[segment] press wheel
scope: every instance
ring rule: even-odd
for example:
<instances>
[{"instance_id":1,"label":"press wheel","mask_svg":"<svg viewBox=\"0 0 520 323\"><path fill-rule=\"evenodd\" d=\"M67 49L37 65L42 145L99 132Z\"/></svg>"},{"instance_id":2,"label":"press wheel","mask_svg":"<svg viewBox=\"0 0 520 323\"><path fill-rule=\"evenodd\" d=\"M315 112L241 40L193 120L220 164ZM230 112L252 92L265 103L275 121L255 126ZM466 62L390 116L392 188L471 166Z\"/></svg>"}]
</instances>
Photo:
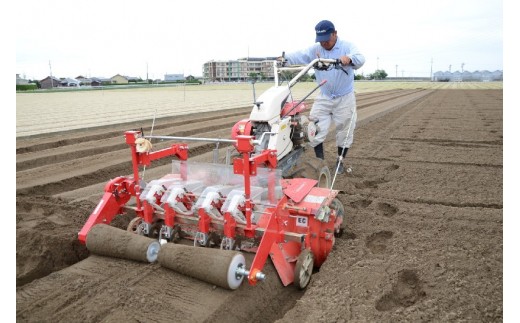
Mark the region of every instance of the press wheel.
<instances>
[{"instance_id":1,"label":"press wheel","mask_svg":"<svg viewBox=\"0 0 520 323\"><path fill-rule=\"evenodd\" d=\"M131 220L127 227L127 231L135 233L139 235L146 235L142 232L141 225L144 220L140 217L135 217L135 218ZM159 235L160 230L163 223L164 223L163 220L158 220L151 224L150 230L147 236L153 238L157 238Z\"/></svg>"},{"instance_id":2,"label":"press wheel","mask_svg":"<svg viewBox=\"0 0 520 323\"><path fill-rule=\"evenodd\" d=\"M159 220L153 222L150 228L148 235L148 237L153 238L158 238L160 233L161 228L164 222L164 221L159 219Z\"/></svg>"},{"instance_id":3,"label":"press wheel","mask_svg":"<svg viewBox=\"0 0 520 323\"><path fill-rule=\"evenodd\" d=\"M302 289L306 288L310 281L314 266L314 258L313 253L308 249L304 249L298 257L295 268L294 277L294 283L297 288Z\"/></svg>"},{"instance_id":4,"label":"press wheel","mask_svg":"<svg viewBox=\"0 0 520 323\"><path fill-rule=\"evenodd\" d=\"M143 219L140 217L134 217L129 223L127 227L127 231L141 235L140 228L140 224L142 223Z\"/></svg>"},{"instance_id":5,"label":"press wheel","mask_svg":"<svg viewBox=\"0 0 520 323\"><path fill-rule=\"evenodd\" d=\"M334 236L337 237L341 237L346 227L345 211L344 207L342 203L338 198L334 198L329 207L334 210L336 214L336 218L334 226Z\"/></svg>"}]
</instances>

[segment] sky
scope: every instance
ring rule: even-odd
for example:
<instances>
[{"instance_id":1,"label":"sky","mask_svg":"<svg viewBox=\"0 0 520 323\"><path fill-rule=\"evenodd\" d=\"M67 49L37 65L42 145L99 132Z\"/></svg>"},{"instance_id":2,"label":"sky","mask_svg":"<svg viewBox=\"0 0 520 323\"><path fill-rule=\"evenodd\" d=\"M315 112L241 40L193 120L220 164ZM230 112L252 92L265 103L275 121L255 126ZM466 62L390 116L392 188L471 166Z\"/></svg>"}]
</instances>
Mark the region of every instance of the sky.
<instances>
[{"instance_id":1,"label":"sky","mask_svg":"<svg viewBox=\"0 0 520 323\"><path fill-rule=\"evenodd\" d=\"M322 19L333 21L340 38L353 42L365 57L367 63L357 72L366 75L383 68L389 76L415 76L428 77L437 71L450 71L503 70L503 1L483 0L443 0L431 1L397 0L331 1L307 6L301 1L182 1L97 1L29 0L16 3L16 73L27 79L40 80L50 75L58 77L111 77L117 74L144 78L163 79L165 74L179 74L201 76L203 63L212 60L233 60L245 57L280 56L282 52L296 51L314 45L315 35L314 27Z\"/></svg>"}]
</instances>

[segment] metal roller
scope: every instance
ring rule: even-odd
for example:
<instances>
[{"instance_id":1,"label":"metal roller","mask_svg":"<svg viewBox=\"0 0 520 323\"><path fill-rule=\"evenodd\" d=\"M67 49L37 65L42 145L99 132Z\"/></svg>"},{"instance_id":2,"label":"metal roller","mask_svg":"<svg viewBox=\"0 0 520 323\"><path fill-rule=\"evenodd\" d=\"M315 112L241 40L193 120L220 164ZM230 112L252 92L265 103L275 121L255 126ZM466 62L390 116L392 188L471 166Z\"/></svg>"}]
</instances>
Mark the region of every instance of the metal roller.
<instances>
[{"instance_id":1,"label":"metal roller","mask_svg":"<svg viewBox=\"0 0 520 323\"><path fill-rule=\"evenodd\" d=\"M245 268L246 262L243 254L239 252L233 251L210 248L202 248L170 243L162 246L159 252L158 261L161 266L168 268L177 272L224 288L233 290L238 288L243 281L244 275L239 273Z\"/></svg>"},{"instance_id":2,"label":"metal roller","mask_svg":"<svg viewBox=\"0 0 520 323\"><path fill-rule=\"evenodd\" d=\"M90 230L86 238L86 248L92 253L104 256L113 257L144 262L155 262L161 246L158 241L153 239L120 229L104 224L96 224Z\"/></svg>"}]
</instances>

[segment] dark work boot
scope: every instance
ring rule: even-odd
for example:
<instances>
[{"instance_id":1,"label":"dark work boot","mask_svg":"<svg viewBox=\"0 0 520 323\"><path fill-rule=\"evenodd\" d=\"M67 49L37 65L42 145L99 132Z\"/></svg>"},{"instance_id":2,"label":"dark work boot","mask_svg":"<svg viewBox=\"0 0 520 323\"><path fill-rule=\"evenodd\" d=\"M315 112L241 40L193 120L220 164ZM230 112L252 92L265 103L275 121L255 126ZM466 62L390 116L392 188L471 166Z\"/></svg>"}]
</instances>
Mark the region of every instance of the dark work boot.
<instances>
[{"instance_id":1,"label":"dark work boot","mask_svg":"<svg viewBox=\"0 0 520 323\"><path fill-rule=\"evenodd\" d=\"M340 161L339 156L338 158L335 165L334 171L338 170L337 171L337 174L343 174L344 172L344 168L343 163L344 162ZM339 167L338 165L339 163Z\"/></svg>"},{"instance_id":2,"label":"dark work boot","mask_svg":"<svg viewBox=\"0 0 520 323\"><path fill-rule=\"evenodd\" d=\"M338 156L343 156L341 157L345 158L349 148L337 147Z\"/></svg>"},{"instance_id":3,"label":"dark work boot","mask_svg":"<svg viewBox=\"0 0 520 323\"><path fill-rule=\"evenodd\" d=\"M349 148L337 147L338 155L337 161L336 162L334 171L338 170L337 171L338 174L342 174L345 172L342 160L340 162L340 156L344 157L341 159L344 159L347 153L348 149ZM339 163L339 167L338 165Z\"/></svg>"},{"instance_id":4,"label":"dark work boot","mask_svg":"<svg viewBox=\"0 0 520 323\"><path fill-rule=\"evenodd\" d=\"M314 147L314 150L316 157L321 159L324 160L324 156L323 143L321 143Z\"/></svg>"}]
</instances>

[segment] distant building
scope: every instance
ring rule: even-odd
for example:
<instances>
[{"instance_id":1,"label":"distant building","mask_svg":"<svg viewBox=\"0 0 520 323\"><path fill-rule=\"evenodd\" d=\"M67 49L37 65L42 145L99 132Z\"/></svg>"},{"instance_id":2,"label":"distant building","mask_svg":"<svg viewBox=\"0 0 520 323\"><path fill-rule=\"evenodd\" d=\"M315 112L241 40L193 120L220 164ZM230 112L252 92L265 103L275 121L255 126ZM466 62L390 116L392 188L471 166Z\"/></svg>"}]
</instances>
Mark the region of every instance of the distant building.
<instances>
[{"instance_id":1,"label":"distant building","mask_svg":"<svg viewBox=\"0 0 520 323\"><path fill-rule=\"evenodd\" d=\"M79 80L70 78L61 78L60 81L60 85L63 87L79 87L81 82Z\"/></svg>"},{"instance_id":2,"label":"distant building","mask_svg":"<svg viewBox=\"0 0 520 323\"><path fill-rule=\"evenodd\" d=\"M473 72L465 71L462 73L459 71L452 72L444 71L446 72L439 71L434 73L433 80L439 82L460 82L464 81L469 82L477 82L481 81L485 82L494 81L503 81L503 71L499 70L492 72L485 70L481 71L475 71Z\"/></svg>"},{"instance_id":3,"label":"distant building","mask_svg":"<svg viewBox=\"0 0 520 323\"><path fill-rule=\"evenodd\" d=\"M121 74L117 74L110 78L112 84L128 84L129 82L128 78L125 76L119 75Z\"/></svg>"},{"instance_id":4,"label":"distant building","mask_svg":"<svg viewBox=\"0 0 520 323\"><path fill-rule=\"evenodd\" d=\"M215 82L228 82L247 81L251 79L251 74L255 74L257 78L265 80L274 80L274 73L273 64L276 58L274 57L266 57L264 58L242 58L235 60L221 60L217 61L213 60L204 63L203 68L203 77L206 81Z\"/></svg>"},{"instance_id":5,"label":"distant building","mask_svg":"<svg viewBox=\"0 0 520 323\"><path fill-rule=\"evenodd\" d=\"M59 87L61 86L61 80L55 77L53 77L49 76L39 81L42 89L49 89Z\"/></svg>"},{"instance_id":6,"label":"distant building","mask_svg":"<svg viewBox=\"0 0 520 323\"><path fill-rule=\"evenodd\" d=\"M140 78L137 77L125 76L118 74L116 74L116 75L110 78L112 84L127 84L130 82L135 82L133 83L140 81Z\"/></svg>"},{"instance_id":7,"label":"distant building","mask_svg":"<svg viewBox=\"0 0 520 323\"><path fill-rule=\"evenodd\" d=\"M185 78L183 74L165 74L164 77L164 81L180 81L185 80Z\"/></svg>"},{"instance_id":8,"label":"distant building","mask_svg":"<svg viewBox=\"0 0 520 323\"><path fill-rule=\"evenodd\" d=\"M92 77L90 78L91 82L90 86L99 86L111 84L111 80L110 78Z\"/></svg>"},{"instance_id":9,"label":"distant building","mask_svg":"<svg viewBox=\"0 0 520 323\"><path fill-rule=\"evenodd\" d=\"M21 78L19 74L16 74L16 85L29 84L29 81L25 79Z\"/></svg>"},{"instance_id":10,"label":"distant building","mask_svg":"<svg viewBox=\"0 0 520 323\"><path fill-rule=\"evenodd\" d=\"M92 80L89 78L84 77L80 75L81 76L77 76L75 79L79 81L81 86L91 86Z\"/></svg>"}]
</instances>

